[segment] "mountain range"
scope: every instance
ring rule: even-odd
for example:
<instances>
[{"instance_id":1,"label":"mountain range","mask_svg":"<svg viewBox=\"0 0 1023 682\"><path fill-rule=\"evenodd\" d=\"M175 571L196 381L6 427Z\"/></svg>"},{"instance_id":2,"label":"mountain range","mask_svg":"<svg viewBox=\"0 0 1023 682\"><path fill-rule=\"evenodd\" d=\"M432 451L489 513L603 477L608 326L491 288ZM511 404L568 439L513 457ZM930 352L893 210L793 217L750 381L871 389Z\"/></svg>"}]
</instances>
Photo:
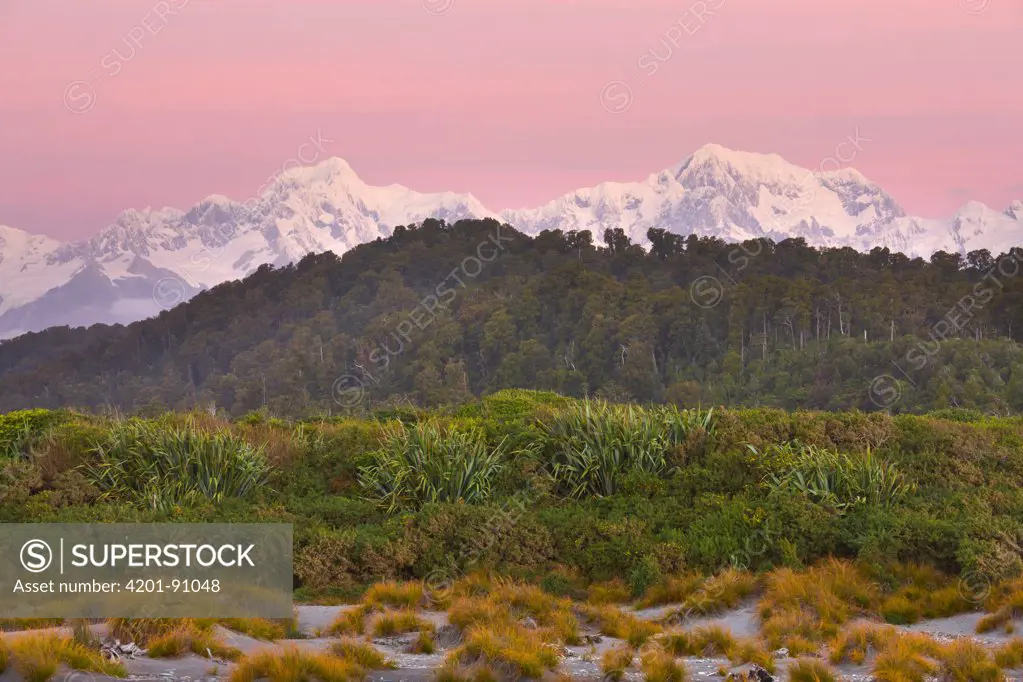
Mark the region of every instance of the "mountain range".
<instances>
[{"instance_id":1,"label":"mountain range","mask_svg":"<svg viewBox=\"0 0 1023 682\"><path fill-rule=\"evenodd\" d=\"M675 233L717 237L730 243L763 236L776 241L800 236L813 246L847 246L863 252L878 246L924 258L938 251L962 253L986 248L995 255L1023 244L1023 201L1015 201L1002 212L971 201L949 218L910 217L887 192L852 168L810 172L775 155L735 151L713 144L704 146L681 163L636 182L609 182L570 193L537 208L491 212L469 193L420 193L397 184L381 187L365 184L344 160L336 158L281 173L259 197L242 203L215 194L187 210L171 208L124 211L110 226L85 241L66 243L0 225L0 339L59 325L86 326L96 323L127 323L154 315L222 282L243 278L263 264L286 265L311 252L333 251L340 254L364 242L390 236L396 226L434 218L452 222L465 218L496 218L529 235L545 230L590 230L598 241L606 228L622 228L634 243L646 245L649 228L663 228Z\"/></svg>"}]
</instances>

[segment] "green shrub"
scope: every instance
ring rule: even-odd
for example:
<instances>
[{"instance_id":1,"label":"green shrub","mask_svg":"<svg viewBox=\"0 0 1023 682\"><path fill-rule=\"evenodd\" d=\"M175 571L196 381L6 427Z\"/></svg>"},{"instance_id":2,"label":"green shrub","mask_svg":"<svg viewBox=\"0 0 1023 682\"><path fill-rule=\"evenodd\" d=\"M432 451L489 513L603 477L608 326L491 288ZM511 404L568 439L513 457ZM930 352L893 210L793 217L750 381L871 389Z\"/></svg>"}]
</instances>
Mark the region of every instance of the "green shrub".
<instances>
[{"instance_id":1,"label":"green shrub","mask_svg":"<svg viewBox=\"0 0 1023 682\"><path fill-rule=\"evenodd\" d=\"M654 556L648 554L638 562L630 574L629 584L633 598L638 598L644 595L648 589L659 582L662 578L661 570L659 564Z\"/></svg>"},{"instance_id":2,"label":"green shrub","mask_svg":"<svg viewBox=\"0 0 1023 682\"><path fill-rule=\"evenodd\" d=\"M540 584L541 589L550 594L561 597L570 597L576 594L577 590L572 577L561 571L552 571L545 575Z\"/></svg>"},{"instance_id":3,"label":"green shrub","mask_svg":"<svg viewBox=\"0 0 1023 682\"><path fill-rule=\"evenodd\" d=\"M206 501L217 503L229 498L245 498L264 486L268 478L270 468L262 450L227 432L212 433L189 427L160 427L146 421L132 419L113 426L105 440L95 448L96 461L83 466L88 480L103 492L103 497L127 500L151 509L167 509Z\"/></svg>"},{"instance_id":4,"label":"green shrub","mask_svg":"<svg viewBox=\"0 0 1023 682\"><path fill-rule=\"evenodd\" d=\"M817 503L843 512L857 505L866 505L872 507L892 507L914 489L895 466L877 457L869 447L864 454L847 454L814 446L791 443L784 446L776 446L772 454L781 464L782 472L769 474L765 481L769 489L775 492L802 494ZM761 454L752 446L748 446L757 456Z\"/></svg>"},{"instance_id":5,"label":"green shrub","mask_svg":"<svg viewBox=\"0 0 1023 682\"><path fill-rule=\"evenodd\" d=\"M556 483L559 492L570 497L609 496L618 492L628 474L639 471L662 476L670 475L678 468L672 458L696 429L709 433L713 428L712 413L695 410L679 410L675 407L659 407L646 409L633 405L622 406L599 402L587 402L557 412L541 425L546 453L549 458L549 473Z\"/></svg>"},{"instance_id":6,"label":"green shrub","mask_svg":"<svg viewBox=\"0 0 1023 682\"><path fill-rule=\"evenodd\" d=\"M975 423L984 419L984 414L979 410L963 408L944 408L946 409L936 410L929 413L928 416L937 419L966 423Z\"/></svg>"},{"instance_id":7,"label":"green shrub","mask_svg":"<svg viewBox=\"0 0 1023 682\"><path fill-rule=\"evenodd\" d=\"M0 458L15 458L26 454L31 445L49 428L66 419L68 413L39 409L19 410L0 415Z\"/></svg>"},{"instance_id":8,"label":"green shrub","mask_svg":"<svg viewBox=\"0 0 1023 682\"><path fill-rule=\"evenodd\" d=\"M492 448L482 431L475 427L464 430L442 427L435 422L426 422L408 426L399 424L386 429L382 447L372 455L372 462L359 468L359 481L367 495L385 505L390 512L400 509L418 509L427 503L442 502L479 503L487 500L491 495L495 478L503 467L506 454L503 442Z\"/></svg>"}]
</instances>

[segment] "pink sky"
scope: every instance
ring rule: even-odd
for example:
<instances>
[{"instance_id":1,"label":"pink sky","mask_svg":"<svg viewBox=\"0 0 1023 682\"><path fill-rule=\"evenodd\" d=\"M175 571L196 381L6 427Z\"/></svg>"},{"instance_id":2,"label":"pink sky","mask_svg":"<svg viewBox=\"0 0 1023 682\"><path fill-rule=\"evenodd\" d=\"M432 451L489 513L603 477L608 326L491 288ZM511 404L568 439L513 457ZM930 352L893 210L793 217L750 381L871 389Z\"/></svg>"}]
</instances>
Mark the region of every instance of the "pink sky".
<instances>
[{"instance_id":1,"label":"pink sky","mask_svg":"<svg viewBox=\"0 0 1023 682\"><path fill-rule=\"evenodd\" d=\"M328 155L342 156L370 184L400 183L424 191L470 191L492 210L534 205L603 180L636 180L679 161L707 142L753 151L773 152L814 169L857 129L867 139L851 164L885 188L912 214L946 216L971 197L1000 210L1023 195L1023 0L961 0L926 0L702 0L30 0L0 0L0 223L65 239L85 237L105 227L124 207L189 206L214 192L245 200L316 132L335 141L324 146ZM634 97L625 112L607 112L625 100L599 98L609 81L629 83ZM651 76L653 53L662 59Z\"/></svg>"}]
</instances>

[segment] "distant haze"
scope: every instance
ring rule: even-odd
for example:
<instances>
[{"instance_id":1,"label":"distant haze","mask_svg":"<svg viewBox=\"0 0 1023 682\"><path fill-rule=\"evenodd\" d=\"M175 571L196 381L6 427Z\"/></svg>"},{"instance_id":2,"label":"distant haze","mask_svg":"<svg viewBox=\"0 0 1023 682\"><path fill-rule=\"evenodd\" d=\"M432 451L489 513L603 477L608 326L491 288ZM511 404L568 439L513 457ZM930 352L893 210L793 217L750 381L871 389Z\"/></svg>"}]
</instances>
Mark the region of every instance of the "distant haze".
<instances>
[{"instance_id":1,"label":"distant haze","mask_svg":"<svg viewBox=\"0 0 1023 682\"><path fill-rule=\"evenodd\" d=\"M188 206L212 193L247 199L291 158L340 156L371 184L400 183L419 190L471 192L491 210L538 205L572 190L610 179L635 180L678 162L709 141L748 151L775 152L800 165L815 169L855 132L869 140L849 163L886 189L912 214L941 217L973 198L1000 210L1023 195L1023 77L1023 4L1018 0L773 0L88 0L0 1L0 224L71 240L100 231L125 207ZM301 145L320 133L323 153Z\"/></svg>"}]
</instances>

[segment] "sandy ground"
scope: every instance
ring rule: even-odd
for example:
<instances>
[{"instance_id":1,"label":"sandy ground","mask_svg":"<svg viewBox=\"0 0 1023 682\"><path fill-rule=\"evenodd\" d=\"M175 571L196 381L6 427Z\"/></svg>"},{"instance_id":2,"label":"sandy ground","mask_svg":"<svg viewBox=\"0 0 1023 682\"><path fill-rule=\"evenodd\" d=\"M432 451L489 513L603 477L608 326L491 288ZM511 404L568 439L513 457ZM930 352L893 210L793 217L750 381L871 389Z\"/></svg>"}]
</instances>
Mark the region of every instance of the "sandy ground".
<instances>
[{"instance_id":1,"label":"sandy ground","mask_svg":"<svg viewBox=\"0 0 1023 682\"><path fill-rule=\"evenodd\" d=\"M225 680L234 666L193 655L167 660L142 658L125 661L130 680L153 680L163 682L215 682ZM239 633L222 630L224 642L247 653L293 646L303 650L324 651L334 639L320 636L321 631L328 627L338 615L353 606L298 606L297 611L299 628L307 639L272 642L260 641ZM442 649L430 656L404 653L412 639L407 636L375 640L373 644L399 666L396 670L373 671L368 678L374 682L424 682L433 678L433 670L443 662L446 652ZM990 647L1003 643L1011 637L1001 632L975 635L975 627L982 614L970 613L948 618L925 621L902 629L907 631L924 632L940 638L972 637ZM600 659L605 650L621 644L620 640L603 636L598 643L566 648L560 671L580 680L601 680ZM759 632L754 602L745 602L735 609L714 617L689 619L679 624L686 629L717 624L729 629L735 636L751 636ZM693 680L723 679L718 676L721 669L731 670L732 666L723 659L687 658L685 662ZM65 671L53 678L55 682L107 682L116 679L89 673ZM868 666L846 666L838 667L843 680L857 682L870 680ZM632 611L638 618L659 620L678 611L678 605ZM447 615L439 611L421 614L441 629L447 625ZM0 675L0 682L25 682L13 669ZM630 669L625 678L631 682L643 679L638 671ZM105 626L97 625L92 629L100 639L106 635ZM5 637L13 639L29 633L5 633ZM780 659L778 669L783 671L790 659ZM1023 671L1016 671L1013 679L1023 680ZM1018 622L1016 632L1023 631L1023 622ZM783 672L775 676L781 680L787 679Z\"/></svg>"}]
</instances>

